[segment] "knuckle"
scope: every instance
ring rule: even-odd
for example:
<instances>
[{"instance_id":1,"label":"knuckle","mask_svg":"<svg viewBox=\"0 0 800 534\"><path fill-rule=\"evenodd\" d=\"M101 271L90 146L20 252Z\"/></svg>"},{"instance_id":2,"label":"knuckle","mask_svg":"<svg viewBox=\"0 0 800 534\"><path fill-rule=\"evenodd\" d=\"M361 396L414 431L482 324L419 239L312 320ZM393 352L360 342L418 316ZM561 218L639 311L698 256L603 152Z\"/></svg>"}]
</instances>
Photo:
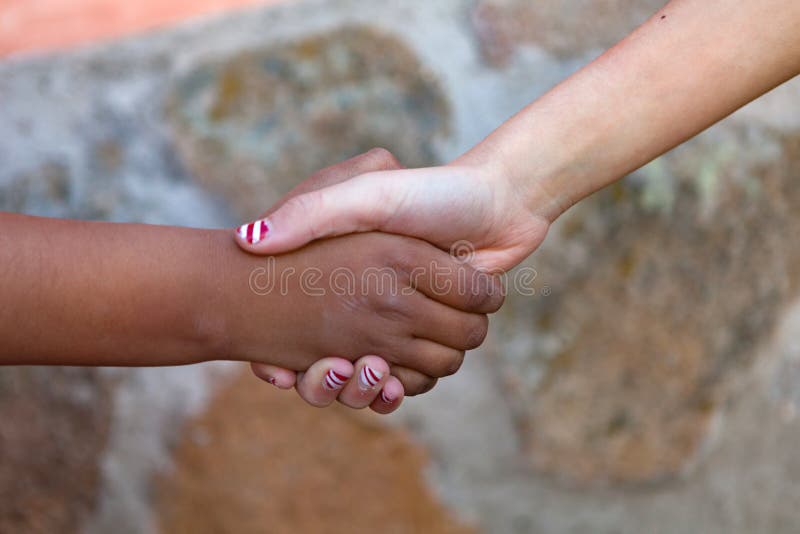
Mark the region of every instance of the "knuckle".
<instances>
[{"instance_id":1,"label":"knuckle","mask_svg":"<svg viewBox=\"0 0 800 534\"><path fill-rule=\"evenodd\" d=\"M402 288L408 283L414 273L420 266L418 262L421 255L417 246L417 240L403 236L387 235L376 241L370 256L370 265L376 266L371 268L373 272L377 270L383 274L390 274L396 286Z\"/></svg>"},{"instance_id":2,"label":"knuckle","mask_svg":"<svg viewBox=\"0 0 800 534\"><path fill-rule=\"evenodd\" d=\"M485 289L478 289L474 288L467 294L466 305L469 311L479 311L485 309L489 303L490 305L491 294Z\"/></svg>"},{"instance_id":3,"label":"knuckle","mask_svg":"<svg viewBox=\"0 0 800 534\"><path fill-rule=\"evenodd\" d=\"M487 309L487 313L494 313L500 310L504 304L505 300L505 294L499 289L493 297L491 301L491 306Z\"/></svg>"},{"instance_id":4,"label":"knuckle","mask_svg":"<svg viewBox=\"0 0 800 534\"><path fill-rule=\"evenodd\" d=\"M323 196L321 190L314 190L294 197L288 200L286 206L288 210L295 213L297 221L312 221L309 229L314 240L326 234L326 229L321 227L315 221L314 214L319 212L324 207L322 206Z\"/></svg>"},{"instance_id":5,"label":"knuckle","mask_svg":"<svg viewBox=\"0 0 800 534\"><path fill-rule=\"evenodd\" d=\"M406 323L413 319L415 314L407 299L395 291L389 291L372 297L374 311L377 315L394 323Z\"/></svg>"},{"instance_id":6,"label":"knuckle","mask_svg":"<svg viewBox=\"0 0 800 534\"><path fill-rule=\"evenodd\" d=\"M404 384L405 394L408 397L420 395L428 392L434 388L438 381L436 378L425 376L421 376L408 385Z\"/></svg>"},{"instance_id":7,"label":"knuckle","mask_svg":"<svg viewBox=\"0 0 800 534\"><path fill-rule=\"evenodd\" d=\"M484 313L493 313L499 310L503 305L505 298L504 292L499 278L484 273L477 276L468 292L466 305L469 311Z\"/></svg>"},{"instance_id":8,"label":"knuckle","mask_svg":"<svg viewBox=\"0 0 800 534\"><path fill-rule=\"evenodd\" d=\"M411 278L411 274L415 267L411 262L409 257L405 255L399 250L391 250L389 254L384 261L384 265L394 273L398 282L406 282Z\"/></svg>"},{"instance_id":9,"label":"knuckle","mask_svg":"<svg viewBox=\"0 0 800 534\"><path fill-rule=\"evenodd\" d=\"M465 352L463 351L453 351L453 354L443 362L442 368L441 377L447 376L451 376L458 372L462 365L464 360Z\"/></svg>"},{"instance_id":10,"label":"knuckle","mask_svg":"<svg viewBox=\"0 0 800 534\"><path fill-rule=\"evenodd\" d=\"M493 276L489 285L489 299L485 313L493 313L498 311L503 305L505 301L505 290L501 278L497 276Z\"/></svg>"},{"instance_id":11,"label":"knuckle","mask_svg":"<svg viewBox=\"0 0 800 534\"><path fill-rule=\"evenodd\" d=\"M422 277L429 280L432 276L432 268L435 264L436 255L440 251L431 245L421 240L406 236L393 236L393 240L384 252L384 264L398 274L399 280L406 282L411 281L413 277Z\"/></svg>"},{"instance_id":12,"label":"knuckle","mask_svg":"<svg viewBox=\"0 0 800 534\"><path fill-rule=\"evenodd\" d=\"M392 152L385 148L381 147L374 147L367 154L372 160L377 168L384 169L392 169L400 167L400 165L397 159Z\"/></svg>"},{"instance_id":13,"label":"knuckle","mask_svg":"<svg viewBox=\"0 0 800 534\"><path fill-rule=\"evenodd\" d=\"M488 317L481 315L475 324L469 327L466 339L466 349L469 350L477 348L483 343L488 333Z\"/></svg>"},{"instance_id":14,"label":"knuckle","mask_svg":"<svg viewBox=\"0 0 800 534\"><path fill-rule=\"evenodd\" d=\"M365 409L368 405L364 405L356 402L350 401L352 400L345 398L341 398L344 396L340 396L337 400L338 402L347 407L356 410L361 410Z\"/></svg>"},{"instance_id":15,"label":"knuckle","mask_svg":"<svg viewBox=\"0 0 800 534\"><path fill-rule=\"evenodd\" d=\"M328 400L319 398L304 398L307 404L313 407L318 408L324 408L329 406L332 400Z\"/></svg>"},{"instance_id":16,"label":"knuckle","mask_svg":"<svg viewBox=\"0 0 800 534\"><path fill-rule=\"evenodd\" d=\"M318 195L317 191L309 191L309 192L290 198L287 202L287 207L302 214L309 214L314 208L314 200Z\"/></svg>"}]
</instances>

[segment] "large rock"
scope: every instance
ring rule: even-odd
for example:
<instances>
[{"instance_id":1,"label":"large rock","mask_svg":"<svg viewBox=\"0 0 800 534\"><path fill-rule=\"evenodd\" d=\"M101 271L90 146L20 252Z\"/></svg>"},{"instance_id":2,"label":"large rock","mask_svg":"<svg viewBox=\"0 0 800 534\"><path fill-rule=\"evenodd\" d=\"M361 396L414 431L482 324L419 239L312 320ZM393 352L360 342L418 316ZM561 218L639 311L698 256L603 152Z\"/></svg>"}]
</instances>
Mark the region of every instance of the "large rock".
<instances>
[{"instance_id":1,"label":"large rock","mask_svg":"<svg viewBox=\"0 0 800 534\"><path fill-rule=\"evenodd\" d=\"M583 482L652 482L679 475L695 464L719 405L729 398L729 383L748 373L760 347L771 337L785 307L796 298L800 271L800 252L792 245L800 231L800 193L795 182L800 170L800 135L788 136L765 130L721 126L577 206L555 226L547 245L530 259L538 274L539 296L532 298L513 293L501 319L508 345L501 358L529 459L539 469L557 477Z\"/></svg>"},{"instance_id":2,"label":"large rock","mask_svg":"<svg viewBox=\"0 0 800 534\"><path fill-rule=\"evenodd\" d=\"M0 532L76 532L93 511L100 487L99 459L106 445L110 419L110 384L100 376L97 370L73 368L35 368L10 367L0 369L0 499Z\"/></svg>"},{"instance_id":3,"label":"large rock","mask_svg":"<svg viewBox=\"0 0 800 534\"><path fill-rule=\"evenodd\" d=\"M423 68L417 58L401 40L365 26L353 26L258 50L249 50L194 68L180 77L168 97L167 116L177 132L175 140L182 157L196 178L210 189L222 194L243 217L253 217L263 212L294 185L317 170L380 145L389 149L407 166L427 166L436 162L432 143L449 132L449 111L447 101L433 75Z\"/></svg>"}]
</instances>

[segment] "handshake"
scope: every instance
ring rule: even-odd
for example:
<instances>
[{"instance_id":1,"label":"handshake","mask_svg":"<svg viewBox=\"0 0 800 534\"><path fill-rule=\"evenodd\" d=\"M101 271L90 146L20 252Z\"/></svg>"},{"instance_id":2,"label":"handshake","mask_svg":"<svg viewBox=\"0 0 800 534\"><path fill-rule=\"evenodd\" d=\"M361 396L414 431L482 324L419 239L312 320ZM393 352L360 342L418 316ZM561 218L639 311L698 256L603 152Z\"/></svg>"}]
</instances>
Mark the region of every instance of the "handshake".
<instances>
[{"instance_id":1,"label":"handshake","mask_svg":"<svg viewBox=\"0 0 800 534\"><path fill-rule=\"evenodd\" d=\"M55 219L0 212L0 303L0 365L81 365L146 366L179 365L219 359L251 362L254 374L282 389L296 388L301 397L314 406L325 406L336 400L354 408L370 407L378 413L392 413L407 395L421 394L434 386L437 379L457 372L466 351L480 346L486 336L489 314L499 309L505 299L501 273L525 258L543 239L551 221L528 208L531 197L496 168L468 157L445 166L423 169L403 169L388 151L377 149L316 173L261 217L232 231Z\"/></svg>"},{"instance_id":2,"label":"handshake","mask_svg":"<svg viewBox=\"0 0 800 534\"><path fill-rule=\"evenodd\" d=\"M447 166L404 170L387 151L378 149L322 171L305 181L262 217L237 229L234 244L229 231L65 221L0 212L0 364L119 365L176 365L221 358L249 361L258 376L282 388L295 387L305 400L320 407L338 399L349 406L391 413L405 396L428 391L440 377L457 372L465 350L479 346L487 331L487 317L503 304L503 286L495 275L514 267L540 245L553 221L570 206L634 170L800 72L800 4L793 2L738 2L734 8L719 2L671 2L624 40L512 117L476 146ZM468 259L461 256L458 243L470 243Z\"/></svg>"},{"instance_id":3,"label":"handshake","mask_svg":"<svg viewBox=\"0 0 800 534\"><path fill-rule=\"evenodd\" d=\"M354 408L369 407L379 413L390 413L399 406L405 396L428 392L439 378L454 374L462 364L465 350L477 348L487 335L488 315L500 309L506 292L499 274L521 260L541 242L548 226L546 219L532 215L520 201L476 167L460 166L405 171L387 150L377 149L319 172L295 188L267 214L236 229L236 243L250 255L239 254L234 264L249 276L237 276L233 281L240 286L219 294L238 295L238 308L248 312L228 323L227 334L237 348L231 359L251 361L254 374L281 389L296 388L300 396L313 406L325 406L336 400Z\"/></svg>"}]
</instances>

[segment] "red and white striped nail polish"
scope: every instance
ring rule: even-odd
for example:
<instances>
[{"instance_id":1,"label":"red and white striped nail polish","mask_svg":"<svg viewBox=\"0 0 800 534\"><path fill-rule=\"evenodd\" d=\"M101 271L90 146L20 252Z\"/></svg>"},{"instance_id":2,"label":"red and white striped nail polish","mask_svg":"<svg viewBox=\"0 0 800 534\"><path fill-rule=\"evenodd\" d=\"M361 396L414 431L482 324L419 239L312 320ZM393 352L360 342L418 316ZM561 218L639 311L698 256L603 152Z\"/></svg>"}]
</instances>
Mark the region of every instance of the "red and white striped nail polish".
<instances>
[{"instance_id":1,"label":"red and white striped nail polish","mask_svg":"<svg viewBox=\"0 0 800 534\"><path fill-rule=\"evenodd\" d=\"M346 383L350 377L340 374L331 368L325 376L324 381L324 385L325 389L333 391L341 389Z\"/></svg>"},{"instance_id":2,"label":"red and white striped nail polish","mask_svg":"<svg viewBox=\"0 0 800 534\"><path fill-rule=\"evenodd\" d=\"M381 400L386 404L390 404L395 401L394 400L394 399L387 396L385 392L386 391L382 389L380 395Z\"/></svg>"},{"instance_id":3,"label":"red and white striped nail polish","mask_svg":"<svg viewBox=\"0 0 800 534\"><path fill-rule=\"evenodd\" d=\"M370 367L365 365L361 370L359 376L359 387L364 390L374 388L380 381L382 377L382 373L374 370Z\"/></svg>"},{"instance_id":4,"label":"red and white striped nail polish","mask_svg":"<svg viewBox=\"0 0 800 534\"><path fill-rule=\"evenodd\" d=\"M268 223L264 218L256 221L245 224L239 227L237 233L238 231L239 236L250 244L256 244L265 239L269 231Z\"/></svg>"}]
</instances>

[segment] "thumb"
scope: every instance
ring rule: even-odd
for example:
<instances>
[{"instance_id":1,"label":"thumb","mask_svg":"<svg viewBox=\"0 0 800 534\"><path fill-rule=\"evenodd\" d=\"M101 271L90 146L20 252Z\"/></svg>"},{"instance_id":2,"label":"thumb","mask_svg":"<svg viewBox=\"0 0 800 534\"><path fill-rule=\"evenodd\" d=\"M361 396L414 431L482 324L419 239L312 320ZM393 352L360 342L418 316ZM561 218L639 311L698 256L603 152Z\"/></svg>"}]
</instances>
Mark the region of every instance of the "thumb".
<instances>
[{"instance_id":1,"label":"thumb","mask_svg":"<svg viewBox=\"0 0 800 534\"><path fill-rule=\"evenodd\" d=\"M379 230L397 204L397 196L388 191L394 181L381 179L378 173L369 173L341 183L292 197L267 217L239 226L235 240L244 250L258 255L277 254L292 251L316 239L364 231Z\"/></svg>"}]
</instances>

